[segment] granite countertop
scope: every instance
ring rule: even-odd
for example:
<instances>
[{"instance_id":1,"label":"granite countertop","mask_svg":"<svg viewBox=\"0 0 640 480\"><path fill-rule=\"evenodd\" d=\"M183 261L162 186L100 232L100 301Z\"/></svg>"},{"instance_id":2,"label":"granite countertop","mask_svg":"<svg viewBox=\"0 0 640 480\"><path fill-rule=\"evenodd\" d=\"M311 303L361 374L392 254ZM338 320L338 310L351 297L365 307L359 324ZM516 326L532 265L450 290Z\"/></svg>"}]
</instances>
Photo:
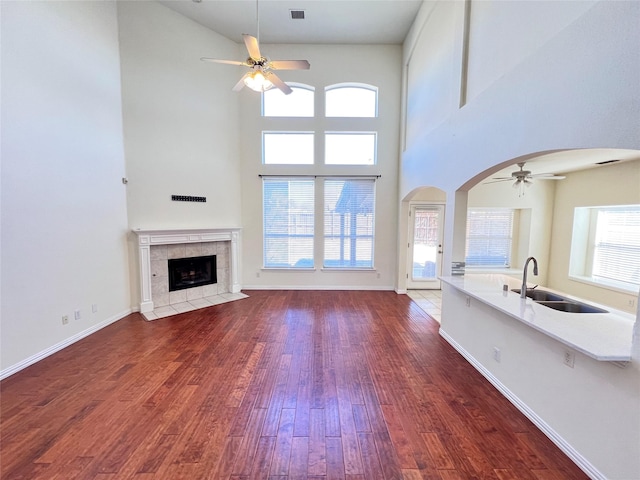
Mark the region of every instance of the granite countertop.
<instances>
[{"instance_id":1,"label":"granite countertop","mask_svg":"<svg viewBox=\"0 0 640 480\"><path fill-rule=\"evenodd\" d=\"M470 274L463 276L454 276L440 277L443 282L527 325L588 356L600 361L625 362L631 361L632 332L635 319L634 315L590 302L544 287L539 287L539 289L557 293L569 299L573 299L606 309L610 313L569 313L555 310L536 303L531 298L521 299L518 294L509 290L521 287L521 281L505 275L491 274ZM504 284L508 285L509 291L503 291Z\"/></svg>"}]
</instances>

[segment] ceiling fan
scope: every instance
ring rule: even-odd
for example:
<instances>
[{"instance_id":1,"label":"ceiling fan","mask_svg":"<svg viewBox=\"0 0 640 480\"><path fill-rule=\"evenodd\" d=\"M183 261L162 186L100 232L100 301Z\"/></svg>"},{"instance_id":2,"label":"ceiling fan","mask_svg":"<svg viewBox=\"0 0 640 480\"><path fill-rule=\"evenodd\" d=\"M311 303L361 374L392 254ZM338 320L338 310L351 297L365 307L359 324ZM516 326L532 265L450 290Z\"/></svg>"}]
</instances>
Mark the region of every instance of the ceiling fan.
<instances>
[{"instance_id":1,"label":"ceiling fan","mask_svg":"<svg viewBox=\"0 0 640 480\"><path fill-rule=\"evenodd\" d=\"M567 177L549 173L537 174L532 174L532 172L524 169L525 162L518 163L519 170L512 172L510 177L494 177L492 181L484 182L488 184L514 180L513 187L516 188L522 188L522 186L530 186L533 182L534 179L541 180L561 180Z\"/></svg>"},{"instance_id":2,"label":"ceiling fan","mask_svg":"<svg viewBox=\"0 0 640 480\"><path fill-rule=\"evenodd\" d=\"M272 88L275 86L287 95L292 93L292 89L273 72L273 70L307 70L311 67L307 60L271 60L267 57L262 56L259 47L259 42L258 38L247 34L243 34L244 43L250 56L244 61L222 60L202 57L201 60L211 62L249 67L250 71L244 74L232 90L239 91L246 85L254 91L263 92ZM256 0L256 8L257 30L259 36L259 17L258 0Z\"/></svg>"}]
</instances>

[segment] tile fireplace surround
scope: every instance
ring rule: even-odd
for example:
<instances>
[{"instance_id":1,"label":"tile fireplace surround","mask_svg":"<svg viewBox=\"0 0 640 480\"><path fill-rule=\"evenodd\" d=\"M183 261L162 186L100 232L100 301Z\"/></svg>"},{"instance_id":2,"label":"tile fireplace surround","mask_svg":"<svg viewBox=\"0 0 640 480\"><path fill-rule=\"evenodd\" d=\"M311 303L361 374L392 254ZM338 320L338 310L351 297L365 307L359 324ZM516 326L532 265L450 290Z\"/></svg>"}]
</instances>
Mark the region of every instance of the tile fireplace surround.
<instances>
[{"instance_id":1,"label":"tile fireplace surround","mask_svg":"<svg viewBox=\"0 0 640 480\"><path fill-rule=\"evenodd\" d=\"M138 256L140 271L140 311L147 320L152 320L175 314L245 297L240 291L240 285L238 279L238 256L240 229L202 229L142 230L133 230L138 239ZM216 284L169 292L167 262L167 258L184 258L202 255L216 255L218 260Z\"/></svg>"}]
</instances>

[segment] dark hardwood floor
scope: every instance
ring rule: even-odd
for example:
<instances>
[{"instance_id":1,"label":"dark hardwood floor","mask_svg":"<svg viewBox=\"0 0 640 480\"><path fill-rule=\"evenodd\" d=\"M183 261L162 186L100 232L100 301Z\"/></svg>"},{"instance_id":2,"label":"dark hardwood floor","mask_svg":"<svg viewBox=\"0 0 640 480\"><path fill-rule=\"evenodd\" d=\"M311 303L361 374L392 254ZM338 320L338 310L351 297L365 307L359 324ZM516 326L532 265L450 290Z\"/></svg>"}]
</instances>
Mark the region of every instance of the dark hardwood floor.
<instances>
[{"instance_id":1,"label":"dark hardwood floor","mask_svg":"<svg viewBox=\"0 0 640 480\"><path fill-rule=\"evenodd\" d=\"M438 324L423 313L407 296L386 292L250 291L250 298L151 322L135 313L1 382L1 479L28 479L310 479L372 480L377 479L486 479L551 480L584 479L583 473L438 335Z\"/></svg>"}]
</instances>

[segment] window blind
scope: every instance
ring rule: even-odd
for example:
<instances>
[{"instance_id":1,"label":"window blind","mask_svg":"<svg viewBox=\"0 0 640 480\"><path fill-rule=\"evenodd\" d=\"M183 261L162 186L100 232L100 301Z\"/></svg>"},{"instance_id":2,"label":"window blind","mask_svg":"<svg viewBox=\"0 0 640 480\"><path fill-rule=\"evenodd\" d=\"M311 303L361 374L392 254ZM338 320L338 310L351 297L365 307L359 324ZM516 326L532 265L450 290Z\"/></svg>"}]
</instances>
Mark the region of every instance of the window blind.
<instances>
[{"instance_id":1,"label":"window blind","mask_svg":"<svg viewBox=\"0 0 640 480\"><path fill-rule=\"evenodd\" d=\"M593 269L592 274L594 278L602 278L636 285L640 285L640 206L632 206L617 208L601 208L597 210L596 230L594 246Z\"/></svg>"},{"instance_id":2,"label":"window blind","mask_svg":"<svg viewBox=\"0 0 640 480\"><path fill-rule=\"evenodd\" d=\"M495 209L486 208L482 209L469 209L467 215L466 261L466 266L477 267L509 267L511 262L510 257L511 253L513 220L514 213L513 209Z\"/></svg>"},{"instance_id":3,"label":"window blind","mask_svg":"<svg viewBox=\"0 0 640 480\"><path fill-rule=\"evenodd\" d=\"M329 268L373 268L374 225L375 181L371 179L355 179L332 180L325 179L324 184L324 257L323 266Z\"/></svg>"},{"instance_id":4,"label":"window blind","mask_svg":"<svg viewBox=\"0 0 640 480\"><path fill-rule=\"evenodd\" d=\"M264 266L270 268L314 268L313 246L314 240L314 179L289 179L263 178L263 248Z\"/></svg>"}]
</instances>

